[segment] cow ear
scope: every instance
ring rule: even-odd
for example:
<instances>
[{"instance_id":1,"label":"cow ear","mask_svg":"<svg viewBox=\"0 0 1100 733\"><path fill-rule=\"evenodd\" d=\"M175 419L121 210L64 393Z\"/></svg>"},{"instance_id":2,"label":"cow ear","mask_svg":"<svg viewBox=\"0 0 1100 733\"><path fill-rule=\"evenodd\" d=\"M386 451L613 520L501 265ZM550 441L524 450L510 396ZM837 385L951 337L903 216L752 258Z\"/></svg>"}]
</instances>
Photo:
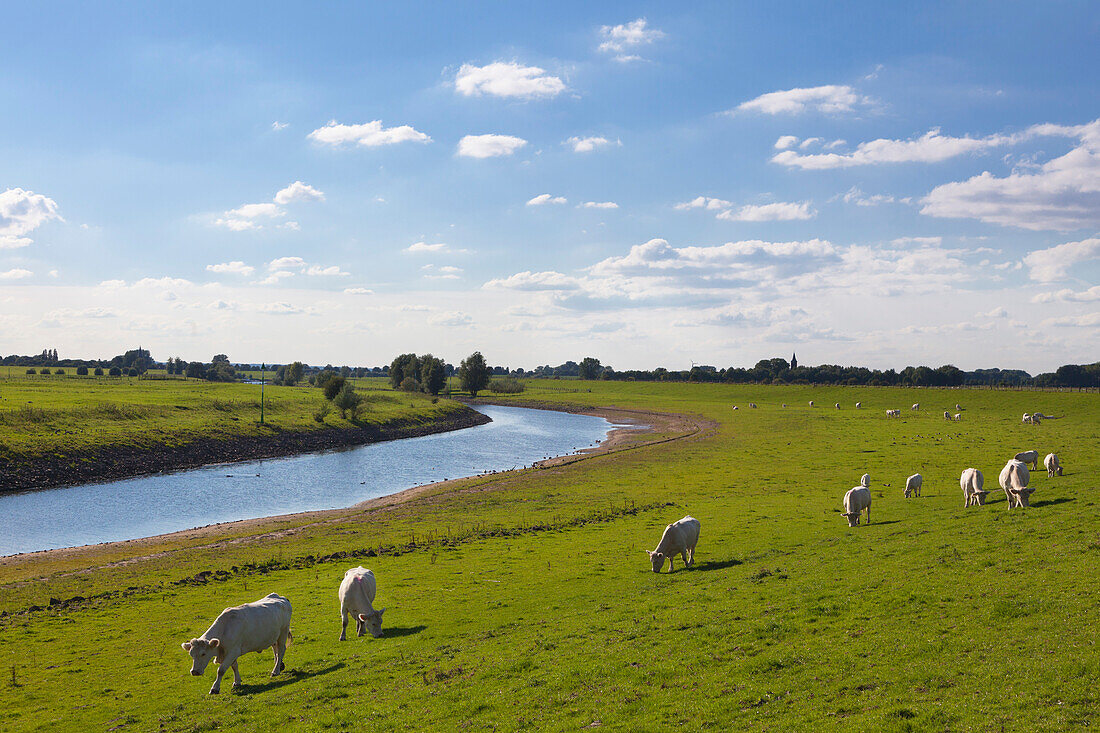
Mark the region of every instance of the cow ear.
<instances>
[{"instance_id":1,"label":"cow ear","mask_svg":"<svg viewBox=\"0 0 1100 733\"><path fill-rule=\"evenodd\" d=\"M209 646L214 647L218 647L220 643L219 639L215 638L209 640Z\"/></svg>"},{"instance_id":2,"label":"cow ear","mask_svg":"<svg viewBox=\"0 0 1100 733\"><path fill-rule=\"evenodd\" d=\"M648 556L652 557L654 554L652 551L644 550Z\"/></svg>"},{"instance_id":3,"label":"cow ear","mask_svg":"<svg viewBox=\"0 0 1100 733\"><path fill-rule=\"evenodd\" d=\"M182 644L181 642L181 647L186 651L190 651L192 647L192 646L191 642L183 642Z\"/></svg>"},{"instance_id":4,"label":"cow ear","mask_svg":"<svg viewBox=\"0 0 1100 733\"><path fill-rule=\"evenodd\" d=\"M381 617L384 612L385 612L386 608L383 608L377 612L379 617Z\"/></svg>"}]
</instances>

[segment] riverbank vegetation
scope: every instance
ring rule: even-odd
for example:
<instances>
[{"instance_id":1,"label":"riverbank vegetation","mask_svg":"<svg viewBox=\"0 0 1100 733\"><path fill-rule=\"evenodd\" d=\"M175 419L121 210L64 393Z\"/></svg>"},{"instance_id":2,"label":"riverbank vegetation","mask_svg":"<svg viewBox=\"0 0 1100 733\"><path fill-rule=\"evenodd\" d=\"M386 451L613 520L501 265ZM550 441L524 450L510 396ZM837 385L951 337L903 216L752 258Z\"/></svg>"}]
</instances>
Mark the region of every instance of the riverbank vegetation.
<instances>
[{"instance_id":1,"label":"riverbank vegetation","mask_svg":"<svg viewBox=\"0 0 1100 733\"><path fill-rule=\"evenodd\" d=\"M1075 393L533 380L521 396L493 395L493 401L678 413L692 416L697 429L647 437L655 443L550 468L478 477L425 490L404 502L220 528L150 540L0 560L0 622L5 698L0 724L5 730L93 729L180 731L285 727L307 730L672 728L906 730L1074 730L1100 724L1096 569L1099 548L1100 395ZM179 642L200 634L224 606L257 599L272 591L289 597L295 610L286 673L269 679L270 656L242 659L243 689L211 698L208 680L193 679ZM361 564L375 571L387 636L340 641L336 588L345 569ZM1054 479L1033 471L1031 509L1009 511L996 486L997 472L1015 452L1031 448L1060 454L1066 473ZM689 513L703 523L694 568L654 576L642 550L654 548L665 525ZM851 529L839 514L841 498L865 471L872 475L873 523ZM964 509L957 477L970 465L983 470L990 499L984 507ZM922 498L902 499L906 475L924 475ZM1021 413L1065 416L1036 425L1021 424ZM900 420L883 417L888 408L903 408ZM961 413L961 421L943 420L943 410Z\"/></svg>"}]
</instances>

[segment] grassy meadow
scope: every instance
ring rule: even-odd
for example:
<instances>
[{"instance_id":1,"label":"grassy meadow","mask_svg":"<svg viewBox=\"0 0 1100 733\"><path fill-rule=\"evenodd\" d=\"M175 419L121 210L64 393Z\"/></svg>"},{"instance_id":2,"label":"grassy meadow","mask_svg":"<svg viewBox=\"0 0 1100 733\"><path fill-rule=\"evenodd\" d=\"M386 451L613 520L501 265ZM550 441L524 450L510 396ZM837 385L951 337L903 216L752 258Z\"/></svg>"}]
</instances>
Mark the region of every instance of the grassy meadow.
<instances>
[{"instance_id":1,"label":"grassy meadow","mask_svg":"<svg viewBox=\"0 0 1100 733\"><path fill-rule=\"evenodd\" d=\"M179 537L0 560L0 730L578 730L695 730L1008 731L1075 730L1100 724L1100 395L1072 393L535 381L514 399L697 415L712 426L697 435L544 469L469 479L396 505L277 519L251 530L227 524L219 536ZM241 658L242 690L207 696L214 671L195 679L180 643L202 633L223 607L257 599L272 591L289 597L295 611L286 673L270 679L271 653ZM340 641L336 591L345 570L360 563L378 576L376 607L385 607L386 638ZM1008 511L996 475L1014 452L1031 449L1060 454L1065 476L1032 471L1032 509ZM642 550L654 548L666 524L689 513L703 524L694 568L654 575ZM842 496L866 471L872 476L872 524L851 529L839 514ZM988 505L964 510L958 474L970 465L984 472ZM902 499L905 478L916 471L925 476L922 498ZM1066 416L1037 426L1020 423L1023 411ZM174 409L183 395L149 400L150 409ZM299 391L271 392L289 414ZM49 603L78 595L93 599L70 606ZM255 395L254 387L235 386L243 403ZM961 402L962 422L942 418ZM902 419L885 419L886 408L902 408Z\"/></svg>"}]
</instances>

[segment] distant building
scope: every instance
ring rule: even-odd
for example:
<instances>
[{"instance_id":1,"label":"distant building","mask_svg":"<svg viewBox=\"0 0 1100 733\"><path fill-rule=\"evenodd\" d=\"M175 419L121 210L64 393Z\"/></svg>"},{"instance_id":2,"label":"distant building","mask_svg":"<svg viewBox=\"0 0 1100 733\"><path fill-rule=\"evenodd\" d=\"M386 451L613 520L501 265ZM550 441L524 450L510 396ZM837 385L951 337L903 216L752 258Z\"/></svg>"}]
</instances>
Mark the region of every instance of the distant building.
<instances>
[{"instance_id":1,"label":"distant building","mask_svg":"<svg viewBox=\"0 0 1100 733\"><path fill-rule=\"evenodd\" d=\"M795 353L792 353L792 358L790 364L790 368L793 369L797 368L798 365L797 360Z\"/></svg>"}]
</instances>

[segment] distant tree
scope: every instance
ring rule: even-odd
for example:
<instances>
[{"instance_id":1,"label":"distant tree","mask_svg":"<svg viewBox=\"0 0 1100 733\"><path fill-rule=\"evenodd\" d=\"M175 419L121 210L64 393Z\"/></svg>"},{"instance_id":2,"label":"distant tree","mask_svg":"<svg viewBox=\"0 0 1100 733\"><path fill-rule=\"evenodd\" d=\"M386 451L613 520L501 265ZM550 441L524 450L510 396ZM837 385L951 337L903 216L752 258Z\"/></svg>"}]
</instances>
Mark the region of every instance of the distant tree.
<instances>
[{"instance_id":1,"label":"distant tree","mask_svg":"<svg viewBox=\"0 0 1100 733\"><path fill-rule=\"evenodd\" d=\"M141 372L135 367L131 367L128 371L128 376L133 377L138 377Z\"/></svg>"},{"instance_id":2,"label":"distant tree","mask_svg":"<svg viewBox=\"0 0 1100 733\"><path fill-rule=\"evenodd\" d=\"M409 392L419 392L422 390L422 386L418 380L411 376L404 379L398 388L402 391Z\"/></svg>"},{"instance_id":3,"label":"distant tree","mask_svg":"<svg viewBox=\"0 0 1100 733\"><path fill-rule=\"evenodd\" d=\"M352 412L353 418L357 416L358 409L363 399L362 395L358 394L350 381L345 381L344 377L337 377L343 382L339 391L332 400L335 407L340 410L342 418L346 418L348 410Z\"/></svg>"},{"instance_id":4,"label":"distant tree","mask_svg":"<svg viewBox=\"0 0 1100 733\"><path fill-rule=\"evenodd\" d=\"M206 374L206 368L204 364L200 362L194 361L188 363L186 369L186 377L191 378L204 379Z\"/></svg>"},{"instance_id":5,"label":"distant tree","mask_svg":"<svg viewBox=\"0 0 1100 733\"><path fill-rule=\"evenodd\" d=\"M328 369L324 369L310 378L310 383L319 388L323 389L329 380L337 376L334 370Z\"/></svg>"},{"instance_id":6,"label":"distant tree","mask_svg":"<svg viewBox=\"0 0 1100 733\"><path fill-rule=\"evenodd\" d=\"M285 367L284 385L293 386L302 380L305 368L303 363L299 361L295 361Z\"/></svg>"},{"instance_id":7,"label":"distant tree","mask_svg":"<svg viewBox=\"0 0 1100 733\"><path fill-rule=\"evenodd\" d=\"M40 374L48 375L51 374L51 370L48 368L43 368L41 369L40 370Z\"/></svg>"},{"instance_id":8,"label":"distant tree","mask_svg":"<svg viewBox=\"0 0 1100 733\"><path fill-rule=\"evenodd\" d=\"M580 379L587 380L591 380L598 379L601 371L601 364L599 360L593 357L585 357L580 363L578 367L578 372Z\"/></svg>"},{"instance_id":9,"label":"distant tree","mask_svg":"<svg viewBox=\"0 0 1100 733\"><path fill-rule=\"evenodd\" d=\"M334 374L326 380L322 387L324 397L328 400L334 400L348 382L344 377Z\"/></svg>"},{"instance_id":10,"label":"distant tree","mask_svg":"<svg viewBox=\"0 0 1100 733\"><path fill-rule=\"evenodd\" d=\"M460 363L458 375L462 389L469 392L475 398L478 392L484 390L488 385L490 376L488 367L484 358L480 352L474 352Z\"/></svg>"},{"instance_id":11,"label":"distant tree","mask_svg":"<svg viewBox=\"0 0 1100 733\"><path fill-rule=\"evenodd\" d=\"M102 368L97 366L94 370L94 375L97 376L103 376L104 372Z\"/></svg>"},{"instance_id":12,"label":"distant tree","mask_svg":"<svg viewBox=\"0 0 1100 733\"><path fill-rule=\"evenodd\" d=\"M212 357L211 364L217 364L222 363L228 365L230 362L226 354L217 354Z\"/></svg>"},{"instance_id":13,"label":"distant tree","mask_svg":"<svg viewBox=\"0 0 1100 733\"><path fill-rule=\"evenodd\" d=\"M413 353L408 353L397 356L390 365L388 374L391 387L398 390L406 377L410 377L415 380L419 380L420 372L420 367L418 357Z\"/></svg>"},{"instance_id":14,"label":"distant tree","mask_svg":"<svg viewBox=\"0 0 1100 733\"><path fill-rule=\"evenodd\" d=\"M55 374L59 375L63 375L66 373L64 369L60 368L56 369L55 370Z\"/></svg>"},{"instance_id":15,"label":"distant tree","mask_svg":"<svg viewBox=\"0 0 1100 733\"><path fill-rule=\"evenodd\" d=\"M430 354L420 357L420 384L423 390L429 394L436 395L442 390L446 382L445 367L444 362L440 359L436 358Z\"/></svg>"},{"instance_id":16,"label":"distant tree","mask_svg":"<svg viewBox=\"0 0 1100 733\"><path fill-rule=\"evenodd\" d=\"M36 374L36 369L32 368L28 368L26 371L27 376L28 375L32 375Z\"/></svg>"},{"instance_id":17,"label":"distant tree","mask_svg":"<svg viewBox=\"0 0 1100 733\"><path fill-rule=\"evenodd\" d=\"M122 373L121 369L116 366L111 366L108 373L112 377L120 377Z\"/></svg>"}]
</instances>

